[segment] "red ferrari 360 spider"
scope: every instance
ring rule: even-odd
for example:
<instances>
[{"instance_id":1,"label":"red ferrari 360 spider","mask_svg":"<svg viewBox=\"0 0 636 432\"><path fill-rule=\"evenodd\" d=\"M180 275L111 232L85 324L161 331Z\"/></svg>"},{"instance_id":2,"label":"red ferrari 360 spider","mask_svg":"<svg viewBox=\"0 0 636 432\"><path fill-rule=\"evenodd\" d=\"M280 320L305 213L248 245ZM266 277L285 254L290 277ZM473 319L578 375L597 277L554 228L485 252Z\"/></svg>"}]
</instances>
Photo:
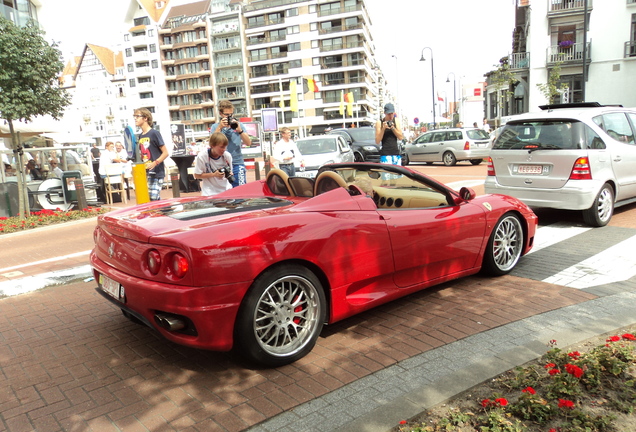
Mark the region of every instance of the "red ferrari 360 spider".
<instances>
[{"instance_id":1,"label":"red ferrari 360 spider","mask_svg":"<svg viewBox=\"0 0 636 432\"><path fill-rule=\"evenodd\" d=\"M324 324L329 324L426 287L482 271L493 276L510 272L523 254L531 249L538 219L528 207L516 199L501 195L476 196L468 187L457 192L428 177L404 167L369 163L329 164L321 169L316 179L288 177L281 170L271 170L265 180L252 182L212 197L175 198L110 212L99 217L94 234L95 246L90 258L99 292L118 307L126 317L154 328L171 341L192 347L224 351L234 349L253 362L270 366L285 365L304 356L313 348Z\"/></svg>"}]
</instances>

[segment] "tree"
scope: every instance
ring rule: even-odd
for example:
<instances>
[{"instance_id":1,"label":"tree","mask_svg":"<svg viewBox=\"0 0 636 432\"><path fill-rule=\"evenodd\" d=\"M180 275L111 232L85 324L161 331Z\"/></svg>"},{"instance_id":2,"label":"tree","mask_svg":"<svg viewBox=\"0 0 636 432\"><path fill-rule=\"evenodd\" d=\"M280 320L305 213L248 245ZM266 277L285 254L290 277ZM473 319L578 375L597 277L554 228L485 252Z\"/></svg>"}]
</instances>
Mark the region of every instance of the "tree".
<instances>
[{"instance_id":1,"label":"tree","mask_svg":"<svg viewBox=\"0 0 636 432\"><path fill-rule=\"evenodd\" d=\"M555 103L557 98L564 92L562 91L567 91L568 87L567 84L563 83L559 84L559 82L561 75L561 67L562 61L557 61L554 66L549 72L547 83L540 83L536 84L539 89L546 99L549 104Z\"/></svg>"},{"instance_id":2,"label":"tree","mask_svg":"<svg viewBox=\"0 0 636 432\"><path fill-rule=\"evenodd\" d=\"M0 117L8 121L12 141L11 146L16 156L16 162L19 196L19 217L25 217L29 211L23 159L23 149L13 125L14 121L30 121L36 116L49 115L56 119L60 118L65 107L70 104L70 98L67 92L59 86L59 80L64 66L56 44L49 45L43 37L43 33L32 20L24 27L16 26L12 21L0 16Z\"/></svg>"},{"instance_id":3,"label":"tree","mask_svg":"<svg viewBox=\"0 0 636 432\"><path fill-rule=\"evenodd\" d=\"M496 93L503 93L497 97L498 105L496 123L496 127L500 126L501 118L501 113L505 103L507 103L514 94L513 87L519 80L515 76L510 70L509 60L508 56L500 58L498 68L488 73L487 75L489 84L494 86Z\"/></svg>"}]
</instances>

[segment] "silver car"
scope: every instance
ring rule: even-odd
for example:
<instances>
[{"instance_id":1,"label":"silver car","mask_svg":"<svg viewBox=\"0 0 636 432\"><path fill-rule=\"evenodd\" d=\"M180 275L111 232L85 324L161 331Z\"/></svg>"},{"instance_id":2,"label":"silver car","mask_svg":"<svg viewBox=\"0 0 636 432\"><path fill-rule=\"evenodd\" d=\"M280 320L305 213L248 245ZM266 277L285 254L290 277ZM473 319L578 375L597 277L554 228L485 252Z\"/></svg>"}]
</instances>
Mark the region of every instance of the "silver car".
<instances>
[{"instance_id":1,"label":"silver car","mask_svg":"<svg viewBox=\"0 0 636 432\"><path fill-rule=\"evenodd\" d=\"M636 110L612 106L603 107L596 103L578 103L580 104L544 106L542 112L519 115L509 120L493 144L485 187L486 193L499 193L516 197L532 207L574 210L582 210L585 223L592 226L604 226L609 222L616 206L636 202Z\"/></svg>"},{"instance_id":2,"label":"silver car","mask_svg":"<svg viewBox=\"0 0 636 432\"><path fill-rule=\"evenodd\" d=\"M295 176L315 178L319 168L326 164L350 162L354 162L354 154L350 146L342 136L333 134L335 135L321 135L309 137L297 140L296 143L301 154L304 167L301 166L300 162L296 157L295 168Z\"/></svg>"},{"instance_id":3,"label":"silver car","mask_svg":"<svg viewBox=\"0 0 636 432\"><path fill-rule=\"evenodd\" d=\"M406 145L404 158L404 164L407 165L412 162L425 162L429 164L436 162L442 162L447 166L453 166L459 161L469 160L473 165L478 165L489 156L490 146L490 137L488 133L481 129L452 128L448 129L430 131L421 135L411 143Z\"/></svg>"}]
</instances>

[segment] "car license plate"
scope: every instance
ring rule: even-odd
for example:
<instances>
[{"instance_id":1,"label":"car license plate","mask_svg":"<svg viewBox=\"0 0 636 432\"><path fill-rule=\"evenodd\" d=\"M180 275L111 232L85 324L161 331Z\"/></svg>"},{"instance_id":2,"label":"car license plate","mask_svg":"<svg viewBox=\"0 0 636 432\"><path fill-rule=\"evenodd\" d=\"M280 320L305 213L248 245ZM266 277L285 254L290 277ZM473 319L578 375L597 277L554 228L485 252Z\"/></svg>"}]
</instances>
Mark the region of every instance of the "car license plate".
<instances>
[{"instance_id":1,"label":"car license plate","mask_svg":"<svg viewBox=\"0 0 636 432\"><path fill-rule=\"evenodd\" d=\"M106 292L113 297L118 300L120 299L120 291L121 285L117 282L111 279L104 275L100 274L99 278L99 282L102 289Z\"/></svg>"},{"instance_id":2,"label":"car license plate","mask_svg":"<svg viewBox=\"0 0 636 432\"><path fill-rule=\"evenodd\" d=\"M541 174L543 171L543 167L540 165L519 165L518 170L519 174Z\"/></svg>"},{"instance_id":3,"label":"car license plate","mask_svg":"<svg viewBox=\"0 0 636 432\"><path fill-rule=\"evenodd\" d=\"M315 178L317 173L317 171L296 171L295 174L296 177Z\"/></svg>"}]
</instances>

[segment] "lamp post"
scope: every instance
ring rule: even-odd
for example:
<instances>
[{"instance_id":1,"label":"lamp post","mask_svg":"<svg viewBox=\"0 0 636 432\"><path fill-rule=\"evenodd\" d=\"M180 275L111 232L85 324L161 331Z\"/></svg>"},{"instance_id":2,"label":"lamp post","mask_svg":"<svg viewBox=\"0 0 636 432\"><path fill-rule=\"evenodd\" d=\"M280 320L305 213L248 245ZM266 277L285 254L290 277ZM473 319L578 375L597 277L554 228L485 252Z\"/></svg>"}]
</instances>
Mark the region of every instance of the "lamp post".
<instances>
[{"instance_id":1,"label":"lamp post","mask_svg":"<svg viewBox=\"0 0 636 432\"><path fill-rule=\"evenodd\" d=\"M435 100L436 94L435 96L434 76L434 72L433 53L432 48L428 47L426 47L422 49L421 57L420 61L425 61L424 54L424 50L429 49L431 53L431 78L432 92L433 114L433 129L435 129L436 119L436 111L435 106L436 102Z\"/></svg>"},{"instance_id":2,"label":"lamp post","mask_svg":"<svg viewBox=\"0 0 636 432\"><path fill-rule=\"evenodd\" d=\"M402 124L401 121L401 115L400 117L401 110L401 106L399 96L399 89L398 68L398 59L396 55L392 55L393 58L395 58L395 72L396 92L396 102L398 105L398 117L400 120L400 124Z\"/></svg>"},{"instance_id":3,"label":"lamp post","mask_svg":"<svg viewBox=\"0 0 636 432\"><path fill-rule=\"evenodd\" d=\"M452 73L453 77L453 119L452 117L454 127L455 121L454 115L457 111L456 96L456 78L454 73L450 72L447 76L447 77L446 83L450 83L450 79L449 78Z\"/></svg>"}]
</instances>

